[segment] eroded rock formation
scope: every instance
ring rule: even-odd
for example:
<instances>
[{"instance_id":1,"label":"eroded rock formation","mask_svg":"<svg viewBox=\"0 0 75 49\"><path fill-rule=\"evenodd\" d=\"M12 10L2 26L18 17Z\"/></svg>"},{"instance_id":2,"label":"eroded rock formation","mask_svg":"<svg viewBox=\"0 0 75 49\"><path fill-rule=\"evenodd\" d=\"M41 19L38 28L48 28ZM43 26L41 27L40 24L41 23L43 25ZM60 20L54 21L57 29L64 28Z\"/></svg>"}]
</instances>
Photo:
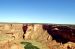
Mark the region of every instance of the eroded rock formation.
<instances>
[{"instance_id":1,"label":"eroded rock formation","mask_svg":"<svg viewBox=\"0 0 75 49\"><path fill-rule=\"evenodd\" d=\"M69 47L69 45L67 42L75 42L75 29L73 29L67 26L62 26L58 25L57 27L57 25L53 25L41 24L35 24L33 25L34 24L28 25L27 26L27 30L25 34L27 38L24 39L34 39L42 43L47 44L50 48L54 49L53 48L55 49L56 47L56 49L60 48L59 49L61 48L62 49L66 48L64 49L67 49L71 48L72 49L70 45ZM64 45L68 44L67 45L67 46ZM70 44L73 45L71 43ZM55 47L55 48L54 48L54 47ZM62 47L63 47L63 48L62 48Z\"/></svg>"},{"instance_id":2,"label":"eroded rock formation","mask_svg":"<svg viewBox=\"0 0 75 49\"><path fill-rule=\"evenodd\" d=\"M19 40L17 41L22 40L34 40L43 44L47 45L47 46L51 48L49 49L75 49L75 42L74 44L75 40L75 29L71 27L67 26L54 25L46 24L0 24L0 35L4 35L2 34L7 35L12 38L9 38L7 37L8 40L5 40L5 44L2 44L1 46L1 42L0 44L0 48L4 46L5 45L8 45L6 46L5 47L4 49L7 49L5 48L9 49L6 47L10 47L8 46L11 45L11 46L10 48L13 49L11 48L12 46L13 48L12 44L14 43L10 44L8 43L12 43L10 42L15 41ZM0 43L1 41L2 42L1 40Z\"/></svg>"},{"instance_id":3,"label":"eroded rock formation","mask_svg":"<svg viewBox=\"0 0 75 49\"><path fill-rule=\"evenodd\" d=\"M63 26L55 26L47 25L43 25L43 29L46 30L47 30L47 32L51 35L53 35L51 36L59 42L65 43L69 41L74 42L75 42L75 29L69 28L71 27Z\"/></svg>"}]
</instances>

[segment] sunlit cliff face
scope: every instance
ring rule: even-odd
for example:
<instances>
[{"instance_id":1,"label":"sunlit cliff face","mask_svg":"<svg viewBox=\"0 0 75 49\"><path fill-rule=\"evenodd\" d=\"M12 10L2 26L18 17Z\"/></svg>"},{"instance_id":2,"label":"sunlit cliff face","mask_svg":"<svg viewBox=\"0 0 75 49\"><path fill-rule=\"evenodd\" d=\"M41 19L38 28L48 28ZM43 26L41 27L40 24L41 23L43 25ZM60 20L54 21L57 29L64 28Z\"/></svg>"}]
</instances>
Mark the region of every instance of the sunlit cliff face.
<instances>
[{"instance_id":1,"label":"sunlit cliff face","mask_svg":"<svg viewBox=\"0 0 75 49\"><path fill-rule=\"evenodd\" d=\"M48 24L0 24L0 48L3 49L9 49L7 48L12 49L22 49L23 48L24 49L24 46L25 48L28 48L28 46L26 47L25 46L25 45L22 44L23 45L19 45L22 43L19 42L28 42L33 44L35 44L30 46L30 47L33 46L32 47L37 45L37 47L45 49L46 49L48 48L47 47L51 49L75 49L75 25L69 25L71 26L67 25L58 25L54 24L56 25ZM39 45L40 43L41 45L41 46ZM42 45L44 47L41 47ZM46 47L46 48L42 48L45 47Z\"/></svg>"},{"instance_id":2,"label":"sunlit cliff face","mask_svg":"<svg viewBox=\"0 0 75 49\"><path fill-rule=\"evenodd\" d=\"M70 27L65 26L61 26L53 25L42 24L42 29L45 30L47 30L48 34L50 34L53 38L53 40L57 40L55 41L65 43L69 41L74 42L75 42L75 29L70 28ZM38 23L37 25L33 24L34 28L33 27L34 31L38 28L41 28L41 27ZM29 26L27 24L23 26L23 28L24 34L27 30L27 29Z\"/></svg>"}]
</instances>

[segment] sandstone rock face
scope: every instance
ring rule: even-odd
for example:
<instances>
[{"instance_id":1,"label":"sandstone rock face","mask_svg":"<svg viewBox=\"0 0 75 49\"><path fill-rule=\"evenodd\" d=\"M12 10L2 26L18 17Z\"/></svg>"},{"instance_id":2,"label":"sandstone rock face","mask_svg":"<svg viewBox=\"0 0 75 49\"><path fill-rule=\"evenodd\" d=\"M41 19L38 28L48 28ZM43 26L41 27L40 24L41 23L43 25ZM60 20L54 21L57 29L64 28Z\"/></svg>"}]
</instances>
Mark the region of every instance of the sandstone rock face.
<instances>
[{"instance_id":1,"label":"sandstone rock face","mask_svg":"<svg viewBox=\"0 0 75 49\"><path fill-rule=\"evenodd\" d=\"M20 46L17 45L14 45L13 41L16 41L21 39L23 39L23 34L25 33L23 32L22 28L23 24L0 24L0 49L13 49L13 47L16 48L17 47L17 49L23 49L23 48L20 48ZM14 46L13 45L14 45Z\"/></svg>"},{"instance_id":2,"label":"sandstone rock face","mask_svg":"<svg viewBox=\"0 0 75 49\"><path fill-rule=\"evenodd\" d=\"M27 28L28 26L26 33L23 35L25 35L25 39L31 39L31 37L33 33L33 25L28 24Z\"/></svg>"},{"instance_id":3,"label":"sandstone rock face","mask_svg":"<svg viewBox=\"0 0 75 49\"><path fill-rule=\"evenodd\" d=\"M11 24L5 24L4 26L4 30L11 30Z\"/></svg>"},{"instance_id":4,"label":"sandstone rock face","mask_svg":"<svg viewBox=\"0 0 75 49\"><path fill-rule=\"evenodd\" d=\"M23 32L22 28L23 24L0 24L0 34L6 34L10 36L15 38L16 39L22 39L23 37Z\"/></svg>"},{"instance_id":5,"label":"sandstone rock face","mask_svg":"<svg viewBox=\"0 0 75 49\"><path fill-rule=\"evenodd\" d=\"M31 25L33 24L27 26L28 28L25 34L25 40L35 40L44 44L44 43L48 43L47 44L51 41L52 41L52 37L48 34L46 30L43 30L42 25L40 24Z\"/></svg>"},{"instance_id":6,"label":"sandstone rock face","mask_svg":"<svg viewBox=\"0 0 75 49\"><path fill-rule=\"evenodd\" d=\"M4 28L4 24L0 24L0 30L3 30Z\"/></svg>"},{"instance_id":7,"label":"sandstone rock face","mask_svg":"<svg viewBox=\"0 0 75 49\"><path fill-rule=\"evenodd\" d=\"M9 42L14 40L14 38L5 34L0 34L0 49L9 49L9 45L10 47Z\"/></svg>"},{"instance_id":8,"label":"sandstone rock face","mask_svg":"<svg viewBox=\"0 0 75 49\"><path fill-rule=\"evenodd\" d=\"M43 43L50 47L50 49L70 49L70 48L73 49L73 48L71 48L71 46L66 46L66 44L68 44L67 42L66 44L62 44L61 42L59 43L59 42L57 42L56 40L52 40L54 37L52 38L52 35L56 37L56 35L59 35L59 38L58 38L59 40L63 40L63 43L65 41L65 38L66 38L66 40L71 38L68 38L70 36L71 29L65 26L60 26L58 25L58 26L49 26L49 25L45 26L45 28L43 28L44 26L41 24L28 25L27 27L28 27L24 37L25 36L26 38L24 38L29 40L35 40L39 42ZM67 33L69 33L68 36ZM61 37L63 37L62 39ZM70 44L72 44L71 42ZM65 37L64 34L65 34ZM50 34L52 34L50 35ZM60 38L61 38L61 39ZM73 46L74 47L74 46Z\"/></svg>"},{"instance_id":9,"label":"sandstone rock face","mask_svg":"<svg viewBox=\"0 0 75 49\"><path fill-rule=\"evenodd\" d=\"M64 26L54 25L50 25L36 24L0 24L0 48L3 49L25 49L19 46L21 45L17 44L14 44L16 43L12 41L28 40L31 40L39 42L43 44L44 46L44 44L50 48L51 49L75 49L75 43L73 43L75 40L75 29L72 29L68 27ZM62 40L63 38L63 42L64 41L68 39L68 41L64 43L60 42L59 42L54 38L58 38L60 40L61 39Z\"/></svg>"},{"instance_id":10,"label":"sandstone rock face","mask_svg":"<svg viewBox=\"0 0 75 49\"><path fill-rule=\"evenodd\" d=\"M18 30L22 30L22 28L23 24L12 24L12 29Z\"/></svg>"}]
</instances>

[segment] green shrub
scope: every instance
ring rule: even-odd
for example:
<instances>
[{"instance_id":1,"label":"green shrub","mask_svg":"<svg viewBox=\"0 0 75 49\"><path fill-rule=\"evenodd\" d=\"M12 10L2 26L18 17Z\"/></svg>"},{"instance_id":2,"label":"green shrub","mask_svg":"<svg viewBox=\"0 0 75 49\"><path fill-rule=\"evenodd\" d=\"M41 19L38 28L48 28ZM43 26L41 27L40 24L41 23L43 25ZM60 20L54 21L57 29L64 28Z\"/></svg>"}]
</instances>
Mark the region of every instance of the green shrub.
<instances>
[{"instance_id":1,"label":"green shrub","mask_svg":"<svg viewBox=\"0 0 75 49\"><path fill-rule=\"evenodd\" d=\"M36 46L35 46L28 42L22 42L20 43L25 45L24 48L27 49L40 49Z\"/></svg>"}]
</instances>

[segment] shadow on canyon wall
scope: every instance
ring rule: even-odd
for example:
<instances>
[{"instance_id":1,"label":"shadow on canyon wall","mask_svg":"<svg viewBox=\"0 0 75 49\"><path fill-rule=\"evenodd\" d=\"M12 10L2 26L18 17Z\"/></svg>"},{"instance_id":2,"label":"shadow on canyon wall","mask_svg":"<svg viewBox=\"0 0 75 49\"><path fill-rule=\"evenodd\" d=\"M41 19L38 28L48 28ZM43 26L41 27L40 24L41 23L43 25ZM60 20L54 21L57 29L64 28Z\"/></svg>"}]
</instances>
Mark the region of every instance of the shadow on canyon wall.
<instances>
[{"instance_id":1,"label":"shadow on canyon wall","mask_svg":"<svg viewBox=\"0 0 75 49\"><path fill-rule=\"evenodd\" d=\"M70 41L73 42L75 42L75 29L71 28L67 26L62 26L52 25L42 24L43 29L46 30L47 30L47 31L53 38L53 40L57 40L55 41L62 43L66 43ZM27 29L27 24L23 26L23 27L24 35ZM24 38L24 37L23 36L23 38Z\"/></svg>"},{"instance_id":2,"label":"shadow on canyon wall","mask_svg":"<svg viewBox=\"0 0 75 49\"><path fill-rule=\"evenodd\" d=\"M74 42L75 42L75 29L73 29L67 26L59 26L47 25L43 25L43 29L46 30L47 30L47 32L53 37L53 41L54 39L58 42L60 42L65 43L69 41Z\"/></svg>"}]
</instances>

